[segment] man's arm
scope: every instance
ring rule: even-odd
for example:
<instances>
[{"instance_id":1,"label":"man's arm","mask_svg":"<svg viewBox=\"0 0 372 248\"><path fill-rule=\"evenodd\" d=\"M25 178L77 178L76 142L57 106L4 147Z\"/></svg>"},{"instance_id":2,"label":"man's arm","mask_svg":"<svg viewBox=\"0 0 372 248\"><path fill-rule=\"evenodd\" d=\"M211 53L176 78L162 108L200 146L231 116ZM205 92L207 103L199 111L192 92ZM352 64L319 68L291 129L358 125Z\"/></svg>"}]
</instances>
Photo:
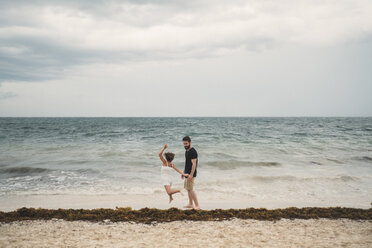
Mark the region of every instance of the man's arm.
<instances>
[{"instance_id":1,"label":"man's arm","mask_svg":"<svg viewBox=\"0 0 372 248\"><path fill-rule=\"evenodd\" d=\"M194 174L196 168L196 164L197 158L191 160L192 162L192 167L191 172L188 178L188 180L192 180L190 179L193 178L193 174Z\"/></svg>"}]
</instances>

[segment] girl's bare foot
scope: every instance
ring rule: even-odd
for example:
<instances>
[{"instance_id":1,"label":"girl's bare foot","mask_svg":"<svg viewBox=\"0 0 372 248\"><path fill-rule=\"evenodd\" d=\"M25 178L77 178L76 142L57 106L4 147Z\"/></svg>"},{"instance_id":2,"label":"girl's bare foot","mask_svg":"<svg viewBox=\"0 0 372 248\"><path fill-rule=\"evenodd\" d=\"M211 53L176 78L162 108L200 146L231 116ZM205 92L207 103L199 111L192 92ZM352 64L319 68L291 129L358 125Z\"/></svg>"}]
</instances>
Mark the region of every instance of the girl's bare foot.
<instances>
[{"instance_id":1,"label":"girl's bare foot","mask_svg":"<svg viewBox=\"0 0 372 248\"><path fill-rule=\"evenodd\" d=\"M169 199L169 203L171 203L173 199L173 198L170 194Z\"/></svg>"},{"instance_id":2,"label":"girl's bare foot","mask_svg":"<svg viewBox=\"0 0 372 248\"><path fill-rule=\"evenodd\" d=\"M183 207L185 208L193 208L193 206L189 204L185 206Z\"/></svg>"}]
</instances>

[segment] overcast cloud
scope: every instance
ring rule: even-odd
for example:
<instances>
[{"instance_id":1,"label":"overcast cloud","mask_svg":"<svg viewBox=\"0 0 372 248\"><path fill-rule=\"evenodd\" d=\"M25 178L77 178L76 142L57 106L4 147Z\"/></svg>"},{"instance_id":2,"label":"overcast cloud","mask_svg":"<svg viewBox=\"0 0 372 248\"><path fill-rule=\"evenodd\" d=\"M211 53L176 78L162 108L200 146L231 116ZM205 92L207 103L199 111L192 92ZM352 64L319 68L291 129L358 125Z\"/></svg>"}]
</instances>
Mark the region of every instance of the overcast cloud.
<instances>
[{"instance_id":1,"label":"overcast cloud","mask_svg":"<svg viewBox=\"0 0 372 248\"><path fill-rule=\"evenodd\" d=\"M355 0L291 1L287 0L215 1L0 1L0 116L207 116L214 115L275 116L314 115L337 116L372 115L372 99L366 92L372 92L372 0ZM191 101L188 105L185 96Z\"/></svg>"}]
</instances>

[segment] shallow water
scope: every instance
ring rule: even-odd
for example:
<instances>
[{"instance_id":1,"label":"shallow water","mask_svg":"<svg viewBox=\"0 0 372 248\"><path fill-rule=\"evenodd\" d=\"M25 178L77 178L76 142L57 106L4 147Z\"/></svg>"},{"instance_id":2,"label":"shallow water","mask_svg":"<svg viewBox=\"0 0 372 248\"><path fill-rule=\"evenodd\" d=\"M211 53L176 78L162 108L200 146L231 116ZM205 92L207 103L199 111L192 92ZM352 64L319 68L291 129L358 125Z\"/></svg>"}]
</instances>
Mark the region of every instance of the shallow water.
<instances>
[{"instance_id":1,"label":"shallow water","mask_svg":"<svg viewBox=\"0 0 372 248\"><path fill-rule=\"evenodd\" d=\"M168 150L176 153L175 164L182 170L184 165L184 149L182 143L182 136L190 135L199 155L198 174L195 186L202 200L223 203L245 201L247 205L260 202L281 205L296 205L296 202L305 202L309 205L335 205L359 207L370 207L372 191L372 118L319 118L315 117L281 118L255 118L0 118L0 197L40 195L101 195L136 196L137 201L164 194L164 190L160 179L160 161L157 155L166 142L169 146ZM182 186L182 181L175 171L174 180L176 186Z\"/></svg>"}]
</instances>

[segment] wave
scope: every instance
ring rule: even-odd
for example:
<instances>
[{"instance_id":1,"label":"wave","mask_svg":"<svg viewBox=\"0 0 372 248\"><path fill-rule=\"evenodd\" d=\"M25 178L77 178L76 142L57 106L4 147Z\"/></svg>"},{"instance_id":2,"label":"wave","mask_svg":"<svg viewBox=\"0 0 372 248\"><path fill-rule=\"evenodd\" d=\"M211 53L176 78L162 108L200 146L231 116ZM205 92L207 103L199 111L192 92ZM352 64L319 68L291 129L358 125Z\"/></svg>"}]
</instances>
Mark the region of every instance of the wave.
<instances>
[{"instance_id":1,"label":"wave","mask_svg":"<svg viewBox=\"0 0 372 248\"><path fill-rule=\"evenodd\" d=\"M341 161L336 159L326 158L329 162L330 161L334 162L338 164L342 164L345 163Z\"/></svg>"},{"instance_id":2,"label":"wave","mask_svg":"<svg viewBox=\"0 0 372 248\"><path fill-rule=\"evenodd\" d=\"M256 181L266 182L277 181L295 181L299 179L295 176L287 175L285 175L281 176L252 176L247 178Z\"/></svg>"},{"instance_id":3,"label":"wave","mask_svg":"<svg viewBox=\"0 0 372 248\"><path fill-rule=\"evenodd\" d=\"M30 167L14 167L10 168L4 168L0 169L0 173L17 174L26 174L43 173L48 171L52 171L51 170L46 168Z\"/></svg>"},{"instance_id":4,"label":"wave","mask_svg":"<svg viewBox=\"0 0 372 248\"><path fill-rule=\"evenodd\" d=\"M234 169L240 167L250 167L254 166L261 167L273 167L280 166L282 165L278 162L262 162L244 161L230 160L228 161L216 161L206 162L206 164L210 166L220 168L218 169L225 170Z\"/></svg>"},{"instance_id":5,"label":"wave","mask_svg":"<svg viewBox=\"0 0 372 248\"><path fill-rule=\"evenodd\" d=\"M132 187L116 189L114 188L109 189L105 188L100 188L98 187L93 190L86 188L80 188L70 187L65 189L49 187L50 188L46 188L34 190L18 190L4 191L0 191L0 196L8 196L15 195L19 196L40 195L76 195L95 196L118 195L147 195L160 194L164 194L164 189L160 187Z\"/></svg>"},{"instance_id":6,"label":"wave","mask_svg":"<svg viewBox=\"0 0 372 248\"><path fill-rule=\"evenodd\" d=\"M214 152L210 154L206 154L209 156L215 156L225 158L225 159L228 158L232 159L237 158L237 157L231 154L226 153L222 152Z\"/></svg>"},{"instance_id":7,"label":"wave","mask_svg":"<svg viewBox=\"0 0 372 248\"><path fill-rule=\"evenodd\" d=\"M367 162L371 162L372 161L372 157L366 156L361 156L359 157L353 157L354 160L364 161Z\"/></svg>"},{"instance_id":8,"label":"wave","mask_svg":"<svg viewBox=\"0 0 372 248\"><path fill-rule=\"evenodd\" d=\"M117 156L118 157L123 157L131 155L129 151L124 151L126 150L122 151L110 150L108 151L98 152L97 154L101 157L105 158L106 157L113 157ZM153 156L152 152L151 155Z\"/></svg>"},{"instance_id":9,"label":"wave","mask_svg":"<svg viewBox=\"0 0 372 248\"><path fill-rule=\"evenodd\" d=\"M295 136L308 136L309 134L305 132L296 132L291 135Z\"/></svg>"},{"instance_id":10,"label":"wave","mask_svg":"<svg viewBox=\"0 0 372 248\"><path fill-rule=\"evenodd\" d=\"M0 173L3 174L22 175L40 174L54 171L55 172L60 171L61 173L70 172L75 172L80 174L83 173L89 173L96 174L100 171L94 169L88 168L64 170L55 170L46 168L34 167L12 167L10 168L0 168Z\"/></svg>"},{"instance_id":11,"label":"wave","mask_svg":"<svg viewBox=\"0 0 372 248\"><path fill-rule=\"evenodd\" d=\"M252 176L247 178L252 180L264 182L279 181L289 181L287 182L294 181L306 182L308 181L312 182L321 181L338 181L345 182L356 181L360 178L346 175L335 176L333 177L299 177L291 175L284 175L280 176Z\"/></svg>"},{"instance_id":12,"label":"wave","mask_svg":"<svg viewBox=\"0 0 372 248\"><path fill-rule=\"evenodd\" d=\"M230 177L222 179L214 179L198 183L203 187L206 188L217 186L219 187L223 186L224 187L228 185L232 187L240 187L247 184L248 182L249 186L252 182L264 183L283 182L315 183L324 182L349 182L358 181L362 178L346 175L341 175L329 177L303 177L292 175L265 176L261 175L255 175L251 176L236 177L232 178Z\"/></svg>"},{"instance_id":13,"label":"wave","mask_svg":"<svg viewBox=\"0 0 372 248\"><path fill-rule=\"evenodd\" d=\"M97 170L89 168L81 168L83 169L78 169L72 170L72 171L80 173L94 173L92 174L97 173L100 171L98 170Z\"/></svg>"},{"instance_id":14,"label":"wave","mask_svg":"<svg viewBox=\"0 0 372 248\"><path fill-rule=\"evenodd\" d=\"M315 161L309 161L313 164L320 165L322 165L322 163Z\"/></svg>"}]
</instances>

